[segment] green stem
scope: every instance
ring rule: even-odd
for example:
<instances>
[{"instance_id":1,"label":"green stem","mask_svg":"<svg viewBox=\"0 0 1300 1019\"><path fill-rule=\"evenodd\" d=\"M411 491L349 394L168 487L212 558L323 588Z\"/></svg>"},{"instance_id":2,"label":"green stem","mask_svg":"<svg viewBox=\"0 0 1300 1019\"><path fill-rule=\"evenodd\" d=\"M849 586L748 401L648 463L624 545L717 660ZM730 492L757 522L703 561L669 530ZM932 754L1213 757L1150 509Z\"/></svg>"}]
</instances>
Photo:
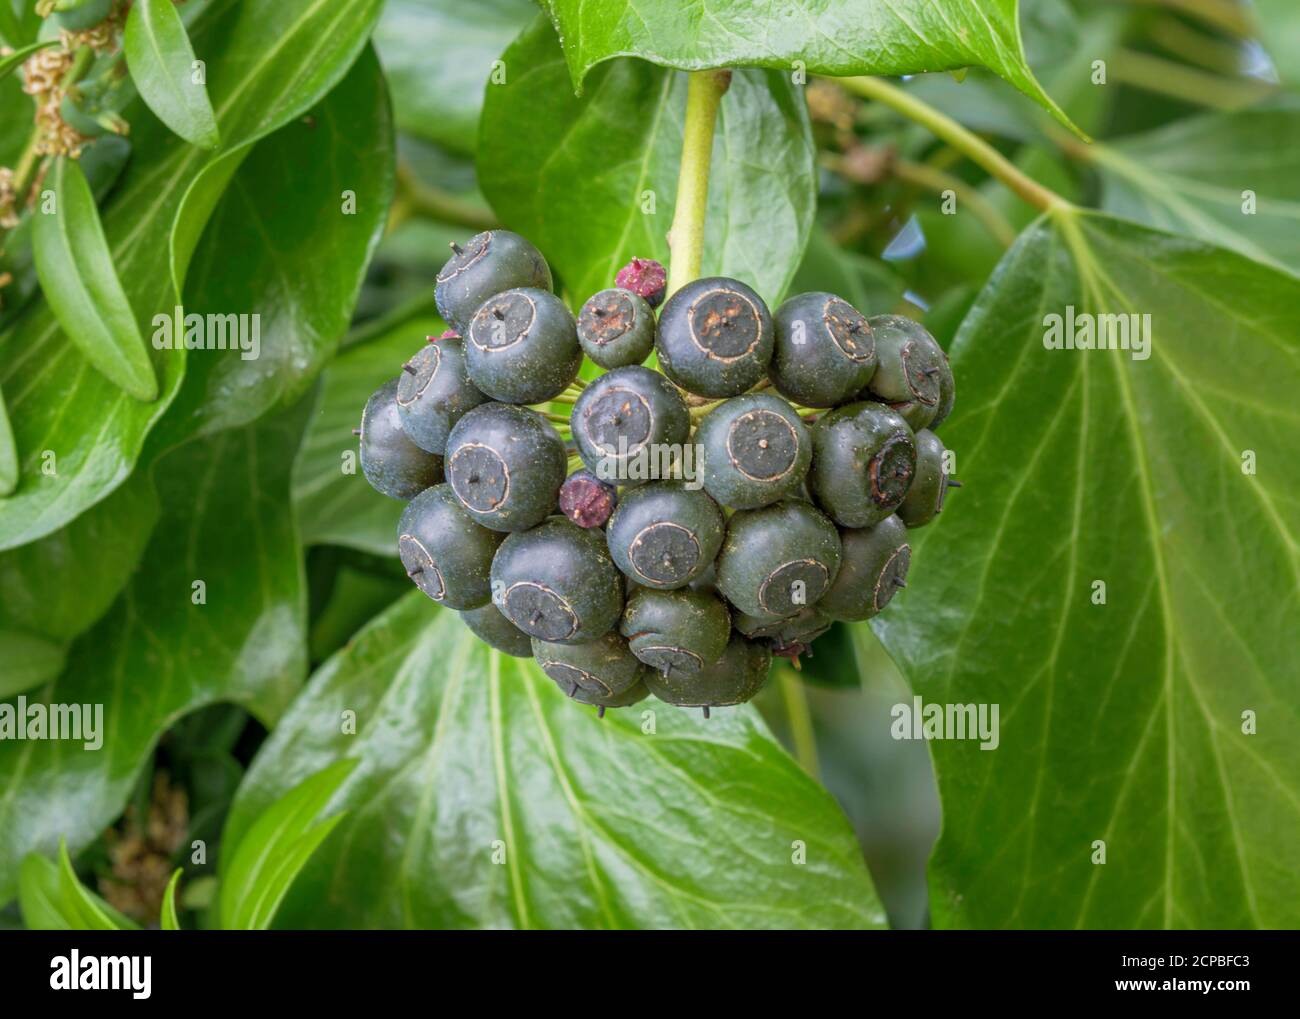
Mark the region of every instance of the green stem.
<instances>
[{"instance_id":1,"label":"green stem","mask_svg":"<svg viewBox=\"0 0 1300 1019\"><path fill-rule=\"evenodd\" d=\"M1222 76L1148 54L1131 50L1121 50L1112 57L1111 66L1115 80L1147 91L1216 109L1229 111L1243 108L1276 91L1276 87L1264 82Z\"/></svg>"},{"instance_id":2,"label":"green stem","mask_svg":"<svg viewBox=\"0 0 1300 1019\"><path fill-rule=\"evenodd\" d=\"M796 759L804 770L815 779L819 776L818 751L814 729L803 683L799 677L792 669L783 667L777 670L778 681L789 724Z\"/></svg>"},{"instance_id":3,"label":"green stem","mask_svg":"<svg viewBox=\"0 0 1300 1019\"><path fill-rule=\"evenodd\" d=\"M402 211L398 223L412 215L438 222L480 230L489 230L497 225L496 219L488 209L420 181L405 163L398 165L396 177L397 191L394 200L394 207Z\"/></svg>"},{"instance_id":4,"label":"green stem","mask_svg":"<svg viewBox=\"0 0 1300 1019\"><path fill-rule=\"evenodd\" d=\"M710 167L717 114L722 98L730 84L731 72L727 70L707 70L689 74L686 115L674 217L669 236L671 256L667 295L671 295L687 283L699 277L701 269Z\"/></svg>"},{"instance_id":5,"label":"green stem","mask_svg":"<svg viewBox=\"0 0 1300 1019\"><path fill-rule=\"evenodd\" d=\"M928 129L939 138L960 151L1026 202L1045 213L1069 206L1067 200L1026 175L995 148L960 124L910 93L878 78L854 77L837 79L842 86L863 98L881 103Z\"/></svg>"},{"instance_id":6,"label":"green stem","mask_svg":"<svg viewBox=\"0 0 1300 1019\"><path fill-rule=\"evenodd\" d=\"M898 159L893 164L894 175L901 180L940 194L947 190L953 192L960 204L966 205L974 215L1003 247L1010 247L1015 241L1018 232L985 197L980 191L954 176L927 164Z\"/></svg>"}]
</instances>

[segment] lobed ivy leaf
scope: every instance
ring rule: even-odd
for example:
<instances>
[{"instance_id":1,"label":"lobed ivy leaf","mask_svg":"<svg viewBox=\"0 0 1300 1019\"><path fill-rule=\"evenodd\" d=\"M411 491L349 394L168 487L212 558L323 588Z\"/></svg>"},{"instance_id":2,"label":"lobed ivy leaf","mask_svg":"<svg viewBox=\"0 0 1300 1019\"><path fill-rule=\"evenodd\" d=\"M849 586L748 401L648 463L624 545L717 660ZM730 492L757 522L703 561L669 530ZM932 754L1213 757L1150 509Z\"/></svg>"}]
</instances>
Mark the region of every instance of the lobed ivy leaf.
<instances>
[{"instance_id":1,"label":"lobed ivy leaf","mask_svg":"<svg viewBox=\"0 0 1300 1019\"><path fill-rule=\"evenodd\" d=\"M162 517L144 556L151 568L136 574L109 614L72 646L66 671L27 699L52 704L103 705L101 744L96 750L71 741L0 741L0 903L13 896L19 862L30 852L50 852L62 835L74 848L85 845L119 814L161 732L187 712L216 701L233 701L251 709L264 724L272 724L305 675L305 604L299 544L288 503L288 464L301 436L306 408L185 445L159 460L153 472Z\"/></svg>"},{"instance_id":2,"label":"lobed ivy leaf","mask_svg":"<svg viewBox=\"0 0 1300 1019\"><path fill-rule=\"evenodd\" d=\"M997 73L1068 125L1068 119L1039 85L1027 64L1018 23L1018 0L795 0L777 5L761 0L732 0L683 5L672 0L603 0L599 5L579 0L544 0L562 40L574 88L582 88L593 68L605 60L627 55L681 70L742 66L761 67L838 76L871 75L891 76L982 66Z\"/></svg>"},{"instance_id":3,"label":"lobed ivy leaf","mask_svg":"<svg viewBox=\"0 0 1300 1019\"><path fill-rule=\"evenodd\" d=\"M110 381L137 400L154 401L159 391L151 360L133 310L116 271L89 183L78 161L66 157L57 158L46 181L53 200L49 208L42 206L33 215L33 249L37 274L46 299L64 331L87 361Z\"/></svg>"},{"instance_id":4,"label":"lobed ivy leaf","mask_svg":"<svg viewBox=\"0 0 1300 1019\"><path fill-rule=\"evenodd\" d=\"M377 493L364 478L357 459L358 441L352 430L359 426L362 407L373 392L400 372L401 366L431 336L438 336L446 328L440 319L419 317L398 324L363 343L345 348L325 373L310 423L293 465L293 500L305 545L325 544L345 546L384 556L396 556L397 524L405 504Z\"/></svg>"},{"instance_id":5,"label":"lobed ivy leaf","mask_svg":"<svg viewBox=\"0 0 1300 1019\"><path fill-rule=\"evenodd\" d=\"M460 0L388 0L373 37L394 99L396 121L399 129L460 153L473 155L486 82L501 51L536 17L537 7L531 0L479 0L469 5ZM436 47L440 56L431 56L431 47Z\"/></svg>"},{"instance_id":6,"label":"lobed ivy leaf","mask_svg":"<svg viewBox=\"0 0 1300 1019\"><path fill-rule=\"evenodd\" d=\"M0 502L0 549L21 545L52 532L107 495L130 475L147 435L177 391L184 368L185 351L154 351L155 367L161 379L160 399L148 405L133 401L90 369L45 305L38 304L0 338L0 384L8 401L23 473L17 491ZM203 10L190 29L196 50L206 55L211 100L227 147L243 149L312 107L331 90L357 58L378 15L381 0L218 0ZM169 272L169 240L185 194L210 165L223 159L182 142L136 102L124 114L132 124L134 155L102 215L112 259L143 328L159 313L171 313L177 301ZM187 218L185 229L197 236L192 220ZM53 454L57 470L47 470Z\"/></svg>"},{"instance_id":7,"label":"lobed ivy leaf","mask_svg":"<svg viewBox=\"0 0 1300 1019\"><path fill-rule=\"evenodd\" d=\"M1145 134L1125 137L1090 150L1090 156L1102 171L1104 186L1103 206L1107 211L1158 228L1198 238L1237 251L1253 259L1300 272L1300 103L1290 102L1277 108L1256 108L1191 117Z\"/></svg>"},{"instance_id":8,"label":"lobed ivy leaf","mask_svg":"<svg viewBox=\"0 0 1300 1019\"><path fill-rule=\"evenodd\" d=\"M195 54L183 22L171 0L135 0L126 21L123 42L124 54L132 79L143 100L158 118L184 139L202 148L215 149L220 143L220 134L204 80L194 74Z\"/></svg>"},{"instance_id":9,"label":"lobed ivy leaf","mask_svg":"<svg viewBox=\"0 0 1300 1019\"><path fill-rule=\"evenodd\" d=\"M505 224L529 237L547 256L578 304L596 290L612 286L617 270L634 256L670 261L666 235L672 222L681 149L687 81L685 76L640 61L619 60L593 71L585 99L573 95L556 35L544 18L538 18L505 52L506 84L488 84L481 128L478 168L481 187ZM703 275L730 274L754 286L769 302L780 299L800 262L816 208L814 153L803 96L784 74L746 69L735 74L719 111L712 164Z\"/></svg>"},{"instance_id":10,"label":"lobed ivy leaf","mask_svg":"<svg viewBox=\"0 0 1300 1019\"><path fill-rule=\"evenodd\" d=\"M232 809L224 838L238 842L265 808L310 774L335 761L355 760L356 768L329 806L350 811L337 833L309 863L282 905L277 925L289 927L879 927L884 917L848 823L832 799L780 748L750 707L715 712L711 720L649 700L598 719L593 709L574 704L529 660L506 658L478 641L457 618L414 591L377 619L323 667L262 747Z\"/></svg>"},{"instance_id":11,"label":"lobed ivy leaf","mask_svg":"<svg viewBox=\"0 0 1300 1019\"><path fill-rule=\"evenodd\" d=\"M943 834L931 862L932 910L936 927L1294 927L1300 920L1300 879L1289 862L1300 836L1300 750L1295 741L1300 682L1291 635L1300 605L1300 422L1292 395L1300 384L1300 279L1225 250L1098 214L1073 213L1031 226L1002 262L956 338L951 359L960 390L955 417L941 429L963 483L937 524L913 535L915 581L873 625L926 703L1000 705L1000 743L986 752L973 740L931 744L944 808ZM1126 351L1045 350L1045 315L1074 312L1151 315L1150 359L1134 361Z\"/></svg>"},{"instance_id":12,"label":"lobed ivy leaf","mask_svg":"<svg viewBox=\"0 0 1300 1019\"><path fill-rule=\"evenodd\" d=\"M298 875L333 829L345 818L340 812L323 819L319 817L358 763L353 760L341 760L320 769L261 812L237 843L226 837L222 845L233 847L224 858L220 881L219 920L224 929L267 930Z\"/></svg>"}]
</instances>

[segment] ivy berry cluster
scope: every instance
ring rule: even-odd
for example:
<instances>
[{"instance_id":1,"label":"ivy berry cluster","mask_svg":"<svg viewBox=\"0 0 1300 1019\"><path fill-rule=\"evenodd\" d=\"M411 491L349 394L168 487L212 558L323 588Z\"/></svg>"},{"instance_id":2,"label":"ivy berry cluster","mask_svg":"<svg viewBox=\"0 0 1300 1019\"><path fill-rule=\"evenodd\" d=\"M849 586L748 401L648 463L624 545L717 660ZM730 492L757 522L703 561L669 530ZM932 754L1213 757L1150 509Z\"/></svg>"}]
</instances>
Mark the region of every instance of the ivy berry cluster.
<instances>
[{"instance_id":1,"label":"ivy berry cluster","mask_svg":"<svg viewBox=\"0 0 1300 1019\"><path fill-rule=\"evenodd\" d=\"M659 263L636 259L574 315L554 292L551 271L538 249L517 234L494 229L458 246L437 278L437 308L452 329L423 346L366 404L359 433L362 471L378 492L408 502L398 528L398 555L415 585L436 602L456 610L479 639L507 654L532 658L572 699L604 709L632 704L652 693L670 704L708 709L748 701L764 684L774 654L797 660L835 620L860 621L881 612L905 582L912 554L906 534L939 514L948 486L944 447L933 431L953 409L954 381L946 356L928 332L907 317L868 317L827 292L799 294L771 313L757 292L734 278L696 279L663 302L666 278ZM579 378L585 356L605 371L589 382ZM660 371L644 365L653 351Z\"/></svg>"}]
</instances>

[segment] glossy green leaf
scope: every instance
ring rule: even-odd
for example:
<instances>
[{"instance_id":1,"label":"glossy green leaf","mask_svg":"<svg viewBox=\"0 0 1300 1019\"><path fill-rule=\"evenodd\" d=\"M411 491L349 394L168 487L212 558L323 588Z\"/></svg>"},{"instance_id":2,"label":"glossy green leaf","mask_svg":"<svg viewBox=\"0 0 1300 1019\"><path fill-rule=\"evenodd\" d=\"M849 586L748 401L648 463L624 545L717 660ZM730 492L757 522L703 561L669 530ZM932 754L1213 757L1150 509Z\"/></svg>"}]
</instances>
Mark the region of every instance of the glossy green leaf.
<instances>
[{"instance_id":1,"label":"glossy green leaf","mask_svg":"<svg viewBox=\"0 0 1300 1019\"><path fill-rule=\"evenodd\" d=\"M364 343L346 348L326 371L316 405L293 467L293 497L304 544L333 544L383 555L396 555L397 524L405 504L377 493L365 480L357 461L358 441L352 430L358 427L365 402L378 387L396 376L402 365L431 335L438 336L446 326L439 319L421 317L402 323Z\"/></svg>"},{"instance_id":2,"label":"glossy green leaf","mask_svg":"<svg viewBox=\"0 0 1300 1019\"><path fill-rule=\"evenodd\" d=\"M34 853L22 862L18 893L19 903L25 926L31 930L138 930L138 925L81 884L72 867L65 842L59 842L57 863Z\"/></svg>"},{"instance_id":3,"label":"glossy green leaf","mask_svg":"<svg viewBox=\"0 0 1300 1019\"><path fill-rule=\"evenodd\" d=\"M391 114L382 73L372 51L367 47L344 79L308 114L262 140L243 158L210 218L185 277L183 310L228 325L230 349L190 351L185 383L161 432L161 442L243 425L269 411L294 404L303 396L347 329L372 254L384 229L393 188L394 160Z\"/></svg>"},{"instance_id":4,"label":"glossy green leaf","mask_svg":"<svg viewBox=\"0 0 1300 1019\"><path fill-rule=\"evenodd\" d=\"M64 646L36 634L8 628L0 628L0 679L0 699L5 699L49 681L58 675L64 664L66 653Z\"/></svg>"},{"instance_id":5,"label":"glossy green leaf","mask_svg":"<svg viewBox=\"0 0 1300 1019\"><path fill-rule=\"evenodd\" d=\"M1251 0L1260 28L1259 36L1263 45L1272 57L1279 76L1287 84L1300 84L1300 7L1291 0Z\"/></svg>"},{"instance_id":6,"label":"glossy green leaf","mask_svg":"<svg viewBox=\"0 0 1300 1019\"><path fill-rule=\"evenodd\" d=\"M358 764L353 760L341 760L327 766L306 779L260 813L237 843L227 837L225 844L232 847L228 865L223 866L220 881L219 918L225 929L266 930L300 872L329 834L345 817L341 812L322 819L320 815Z\"/></svg>"},{"instance_id":7,"label":"glossy green leaf","mask_svg":"<svg viewBox=\"0 0 1300 1019\"><path fill-rule=\"evenodd\" d=\"M124 31L124 54L133 81L144 101L158 118L184 139L203 148L214 149L220 144L220 135L205 84L194 80L195 54L180 16L171 0L137 0L131 8Z\"/></svg>"},{"instance_id":8,"label":"glossy green leaf","mask_svg":"<svg viewBox=\"0 0 1300 1019\"><path fill-rule=\"evenodd\" d=\"M965 487L952 495L939 521L916 534L909 587L873 625L926 703L1000 705L998 749L983 752L975 740L931 744L944 807L943 834L931 864L933 917L937 927L1295 927L1300 921L1300 878L1291 863L1300 837L1300 747L1294 738L1300 683L1293 642L1300 597L1300 429L1293 395L1300 386L1300 280L1225 250L1095 214L1080 214L1030 228L1005 258L958 335L951 357L959 391L955 416L941 430ZM1150 315L1150 358L1134 360L1125 350L1046 350L1046 315L1074 312ZM1105 864L1093 863L1098 841L1106 844Z\"/></svg>"},{"instance_id":9,"label":"glossy green leaf","mask_svg":"<svg viewBox=\"0 0 1300 1019\"><path fill-rule=\"evenodd\" d=\"M136 574L110 613L72 646L67 670L40 693L46 703L103 704L102 746L92 750L70 741L0 741L0 903L12 896L19 861L30 852L49 852L63 835L74 848L86 845L120 812L161 732L187 711L221 700L246 705L267 725L277 717L305 675L305 611L298 538L288 503L288 465L302 433L302 410L181 447L158 462L154 480L163 514L144 557L151 567Z\"/></svg>"},{"instance_id":10,"label":"glossy green leaf","mask_svg":"<svg viewBox=\"0 0 1300 1019\"><path fill-rule=\"evenodd\" d=\"M494 63L518 33L536 17L537 7L531 0L476 0L472 4L459 0L388 0L373 38L393 94L397 125L402 130L464 154L474 151L485 87Z\"/></svg>"},{"instance_id":11,"label":"glossy green leaf","mask_svg":"<svg viewBox=\"0 0 1300 1019\"><path fill-rule=\"evenodd\" d=\"M306 867L281 909L277 924L290 927L872 927L884 919L851 831L833 800L788 757L749 707L716 711L711 720L649 700L598 719L593 709L574 704L530 661L503 657L474 638L455 616L412 591L323 666L258 754L232 811L225 838L238 841L267 806L327 763L354 758L358 767L330 804L350 811L339 832ZM806 848L806 863L794 863L799 842ZM355 711L355 735L344 725Z\"/></svg>"},{"instance_id":12,"label":"glossy green leaf","mask_svg":"<svg viewBox=\"0 0 1300 1019\"><path fill-rule=\"evenodd\" d=\"M715 67L753 66L831 75L898 75L980 66L993 70L1062 119L1066 120L1035 79L1026 62L1017 19L1018 0L986 0L978 4L963 0L802 0L776 5L760 0L684 6L674 0L603 0L599 5L579 0L545 0L562 39L573 85L596 89L586 78L594 66L615 56L630 55L661 65L687 70Z\"/></svg>"},{"instance_id":13,"label":"glossy green leaf","mask_svg":"<svg viewBox=\"0 0 1300 1019\"><path fill-rule=\"evenodd\" d=\"M132 472L146 436L178 388L185 362L184 350L155 351L162 382L161 399L148 405L133 401L92 371L44 305L39 305L0 338L0 384L6 393L23 470L19 489L0 504L0 550L32 541L58 528L107 495ZM224 141L230 148L246 147L313 107L338 83L359 54L378 15L381 0L243 0L223 0L204 10L190 27L190 35L209 67L209 92ZM101 214L114 263L143 329L152 336L154 315L173 313L176 302L170 271L169 237L184 196L209 165L221 158L184 143L136 102L124 112L132 127L134 157ZM57 473L41 471L49 452L57 457Z\"/></svg>"},{"instance_id":14,"label":"glossy green leaf","mask_svg":"<svg viewBox=\"0 0 1300 1019\"><path fill-rule=\"evenodd\" d=\"M504 53L508 83L488 86L478 159L480 186L505 224L536 242L579 303L596 290L612 285L617 270L635 255L669 262L666 235L673 217L684 118L687 78L633 59L614 62L593 72L585 98L574 97L555 32L541 17ZM802 92L778 71L738 70L720 107L711 171L703 275L724 274L746 281L768 300L779 300L799 263L811 228L815 202L814 154Z\"/></svg>"},{"instance_id":15,"label":"glossy green leaf","mask_svg":"<svg viewBox=\"0 0 1300 1019\"><path fill-rule=\"evenodd\" d=\"M176 904L176 893L182 870L178 867L172 875L165 890L160 915L160 926L161 930L177 931L181 930Z\"/></svg>"},{"instance_id":16,"label":"glossy green leaf","mask_svg":"<svg viewBox=\"0 0 1300 1019\"><path fill-rule=\"evenodd\" d=\"M44 294L65 332L90 364L124 391L139 400L152 401L158 396L158 385L149 354L130 303L118 277L93 196L83 171L75 159L57 158L46 182L53 198L49 207L39 207L33 214L33 248L37 273Z\"/></svg>"},{"instance_id":17,"label":"glossy green leaf","mask_svg":"<svg viewBox=\"0 0 1300 1019\"><path fill-rule=\"evenodd\" d=\"M1209 241L1261 261L1300 271L1300 103L1285 106L1205 115L1176 122L1153 132L1124 138L1091 150L1092 158L1101 168L1105 185L1104 206L1110 212L1156 227Z\"/></svg>"},{"instance_id":18,"label":"glossy green leaf","mask_svg":"<svg viewBox=\"0 0 1300 1019\"><path fill-rule=\"evenodd\" d=\"M0 58L0 79L2 79L15 71L30 57L36 52L54 45L58 44L58 40L49 40L29 44L18 49L10 55ZM0 0L0 7L4 5L4 0Z\"/></svg>"}]
</instances>

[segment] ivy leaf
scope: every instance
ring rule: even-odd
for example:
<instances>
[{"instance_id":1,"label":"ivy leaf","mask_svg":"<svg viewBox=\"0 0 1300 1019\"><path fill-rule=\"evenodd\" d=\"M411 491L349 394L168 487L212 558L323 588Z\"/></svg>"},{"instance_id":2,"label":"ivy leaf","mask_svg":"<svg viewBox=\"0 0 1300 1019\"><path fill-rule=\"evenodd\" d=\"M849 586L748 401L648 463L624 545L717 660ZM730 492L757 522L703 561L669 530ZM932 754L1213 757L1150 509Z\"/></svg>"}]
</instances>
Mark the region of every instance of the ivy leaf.
<instances>
[{"instance_id":1,"label":"ivy leaf","mask_svg":"<svg viewBox=\"0 0 1300 1019\"><path fill-rule=\"evenodd\" d=\"M529 0L478 0L468 5L461 0L388 0L373 37L393 95L398 128L459 153L473 154L484 92L494 62L520 31L536 17L537 6ZM455 57L431 58L429 40L437 40L438 51Z\"/></svg>"},{"instance_id":2,"label":"ivy leaf","mask_svg":"<svg viewBox=\"0 0 1300 1019\"><path fill-rule=\"evenodd\" d=\"M261 749L240 791L226 828L226 842L240 840L263 810L308 775L333 762L355 757L357 767L330 805L351 810L339 832L308 864L281 908L277 924L288 927L871 927L884 921L852 831L834 801L775 742L751 707L716 712L711 720L651 700L597 719L594 710L573 704L529 659L508 659L479 642L457 618L414 591L377 619L323 667ZM346 729L344 712L355 712L356 734Z\"/></svg>"},{"instance_id":3,"label":"ivy leaf","mask_svg":"<svg viewBox=\"0 0 1300 1019\"><path fill-rule=\"evenodd\" d=\"M613 284L616 271L633 256L670 260L666 235L672 222L683 131L687 78L633 59L613 62L593 72L586 98L574 97L554 31L539 17L503 55L508 72L506 84L488 86L482 122L478 165L481 188L504 222L537 243L574 295L586 295ZM780 72L736 71L719 112L712 163L703 275L728 274L751 284L770 302L782 297L801 259L816 208L814 152L802 93Z\"/></svg>"},{"instance_id":4,"label":"ivy leaf","mask_svg":"<svg viewBox=\"0 0 1300 1019\"><path fill-rule=\"evenodd\" d=\"M1253 0L1254 13L1260 25L1259 37L1263 45L1272 57L1280 78L1288 84L1300 84L1300 8L1291 0Z\"/></svg>"},{"instance_id":5,"label":"ivy leaf","mask_svg":"<svg viewBox=\"0 0 1300 1019\"><path fill-rule=\"evenodd\" d=\"M186 380L157 441L170 444L189 436L247 424L269 411L293 405L303 396L347 329L370 259L384 229L393 189L394 153L391 113L383 76L372 49L366 48L343 80L310 112L258 143L239 164L210 218L185 276L183 310L227 325L231 349L198 352L189 359Z\"/></svg>"},{"instance_id":6,"label":"ivy leaf","mask_svg":"<svg viewBox=\"0 0 1300 1019\"><path fill-rule=\"evenodd\" d=\"M19 902L25 925L29 930L139 930L138 925L81 884L73 869L65 843L60 839L57 863L34 853L22 862L19 886Z\"/></svg>"},{"instance_id":7,"label":"ivy leaf","mask_svg":"<svg viewBox=\"0 0 1300 1019\"><path fill-rule=\"evenodd\" d=\"M0 498L9 496L17 485L19 476L19 468L13 434L3 394L0 391Z\"/></svg>"},{"instance_id":8,"label":"ivy leaf","mask_svg":"<svg viewBox=\"0 0 1300 1019\"><path fill-rule=\"evenodd\" d=\"M729 3L685 7L674 0L606 0L598 5L576 0L545 0L563 43L574 87L582 87L593 67L614 57L627 55L681 70L742 66L762 67L838 76L869 75L891 76L983 66L995 72L1068 124L1068 119L1042 89L1027 64L1018 26L1018 0L986 0L978 4L963 0L799 0L775 5L765 0L733 0Z\"/></svg>"},{"instance_id":9,"label":"ivy leaf","mask_svg":"<svg viewBox=\"0 0 1300 1019\"><path fill-rule=\"evenodd\" d=\"M46 183L55 196L52 210L38 208L33 218L33 248L37 273L43 291L62 328L90 364L121 389L138 400L151 401L158 397L158 384L148 350L136 322L136 317L116 272L94 198L84 173L77 161L62 156L56 160Z\"/></svg>"},{"instance_id":10,"label":"ivy leaf","mask_svg":"<svg viewBox=\"0 0 1300 1019\"><path fill-rule=\"evenodd\" d=\"M195 54L180 16L171 0L136 0L127 19L124 34L124 54L132 79L145 103L169 127L184 139L202 148L215 149L220 143L220 135L205 84L194 81Z\"/></svg>"},{"instance_id":11,"label":"ivy leaf","mask_svg":"<svg viewBox=\"0 0 1300 1019\"><path fill-rule=\"evenodd\" d=\"M919 694L933 704L999 704L1000 743L986 752L973 741L945 740L931 745L944 808L943 834L931 862L932 909L936 927L1293 927L1300 923L1300 877L1286 865L1300 839L1300 748L1294 739L1300 690L1293 636L1300 605L1299 429L1293 394L1300 388L1300 280L1231 252L1097 214L1072 213L1031 227L1006 256L956 338L951 358L960 389L956 414L941 430L963 483L938 523L914 534L915 581L873 625ZM1135 361L1127 351L1045 350L1046 315L1150 314L1150 359ZM1104 842L1105 864L1092 862Z\"/></svg>"},{"instance_id":12,"label":"ivy leaf","mask_svg":"<svg viewBox=\"0 0 1300 1019\"><path fill-rule=\"evenodd\" d=\"M356 766L356 760L342 760L327 766L295 787L261 813L235 846L220 879L220 923L224 929L263 930L269 927L281 903L300 872L333 829L345 818L340 812L318 821L318 817ZM227 838L222 844L233 845Z\"/></svg>"},{"instance_id":13,"label":"ivy leaf","mask_svg":"<svg viewBox=\"0 0 1300 1019\"><path fill-rule=\"evenodd\" d=\"M305 675L305 606L299 543L288 506L287 470L303 428L305 408L181 447L158 462L153 477L163 515L144 556L151 568L137 573L110 613L72 646L67 670L39 693L44 703L103 705L100 748L90 749L81 742L0 740L0 903L12 897L18 863L30 852L49 852L63 835L74 848L86 845L120 812L161 732L186 712L217 701L233 701L251 709L264 724L271 725Z\"/></svg>"},{"instance_id":14,"label":"ivy leaf","mask_svg":"<svg viewBox=\"0 0 1300 1019\"><path fill-rule=\"evenodd\" d=\"M397 375L402 365L431 336L438 336L446 328L440 319L420 317L398 324L363 343L345 348L325 373L316 406L293 467L293 498L305 545L322 544L338 545L386 556L396 556L397 525L404 505L375 491L361 473L357 457L358 441L352 430L359 426L362 407L377 388Z\"/></svg>"},{"instance_id":15,"label":"ivy leaf","mask_svg":"<svg viewBox=\"0 0 1300 1019\"><path fill-rule=\"evenodd\" d=\"M1104 207L1115 214L1172 232L1190 235L1237 251L1257 260L1300 271L1300 106L1293 103L1279 108L1257 108L1188 118L1139 136L1131 136L1088 150L1088 154L1101 168L1105 185Z\"/></svg>"},{"instance_id":16,"label":"ivy leaf","mask_svg":"<svg viewBox=\"0 0 1300 1019\"><path fill-rule=\"evenodd\" d=\"M18 489L0 504L0 550L27 543L58 529L119 486L133 470L146 437L177 391L184 369L185 351L167 351L158 358L162 373L160 400L147 404L135 402L93 371L44 304L38 304L0 338L0 384L8 400L23 472ZM245 148L313 107L338 83L360 53L381 7L380 0L341 0L328 4L306 0L249 0L206 7L191 26L191 38L208 61L211 99L226 146ZM160 313L171 314L177 302L170 274L170 235L184 195L211 164L222 159L182 142L137 102L124 113L132 125L133 157L101 215L112 258L142 327ZM41 470L49 452L57 455L57 472Z\"/></svg>"},{"instance_id":17,"label":"ivy leaf","mask_svg":"<svg viewBox=\"0 0 1300 1019\"><path fill-rule=\"evenodd\" d=\"M4 662L4 669L0 673L0 698L8 698L52 679L61 671L65 660L65 648L59 644L36 634L8 628L0 628L0 661Z\"/></svg>"}]
</instances>

